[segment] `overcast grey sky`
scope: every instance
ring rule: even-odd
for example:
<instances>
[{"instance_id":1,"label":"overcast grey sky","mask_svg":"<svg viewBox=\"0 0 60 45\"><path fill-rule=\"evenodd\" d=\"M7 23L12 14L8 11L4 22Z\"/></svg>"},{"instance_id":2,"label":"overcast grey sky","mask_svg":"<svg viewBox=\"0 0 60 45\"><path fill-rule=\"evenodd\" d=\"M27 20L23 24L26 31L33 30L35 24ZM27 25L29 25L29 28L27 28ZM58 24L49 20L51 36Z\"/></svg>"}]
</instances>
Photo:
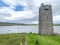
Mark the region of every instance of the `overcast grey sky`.
<instances>
[{"instance_id":1,"label":"overcast grey sky","mask_svg":"<svg viewBox=\"0 0 60 45\"><path fill-rule=\"evenodd\" d=\"M60 0L0 0L0 22L9 22L22 23L36 23L37 25L38 21L39 13L39 8L41 4L42 3L47 4L51 4L52 5L53 17L53 23L60 23Z\"/></svg>"}]
</instances>

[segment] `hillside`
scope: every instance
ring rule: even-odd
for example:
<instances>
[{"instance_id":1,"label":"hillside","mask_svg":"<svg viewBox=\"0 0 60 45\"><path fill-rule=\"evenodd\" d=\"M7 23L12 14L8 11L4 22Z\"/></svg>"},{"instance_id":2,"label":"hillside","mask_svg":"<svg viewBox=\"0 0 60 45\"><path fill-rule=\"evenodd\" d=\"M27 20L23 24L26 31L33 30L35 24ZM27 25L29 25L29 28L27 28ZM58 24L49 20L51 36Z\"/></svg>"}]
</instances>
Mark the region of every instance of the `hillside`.
<instances>
[{"instance_id":1,"label":"hillside","mask_svg":"<svg viewBox=\"0 0 60 45\"><path fill-rule=\"evenodd\" d=\"M18 23L14 23L4 22L0 22L0 26L35 26L39 24L30 24Z\"/></svg>"},{"instance_id":2,"label":"hillside","mask_svg":"<svg viewBox=\"0 0 60 45\"><path fill-rule=\"evenodd\" d=\"M60 24L53 24L53 26L60 26Z\"/></svg>"},{"instance_id":3,"label":"hillside","mask_svg":"<svg viewBox=\"0 0 60 45\"><path fill-rule=\"evenodd\" d=\"M24 34L26 37L27 41L27 45L60 45L60 36L43 36L35 34L30 34L32 33L28 34ZM21 38L23 34L0 34L0 45L20 45ZM23 40L24 40L24 39L23 38Z\"/></svg>"},{"instance_id":4,"label":"hillside","mask_svg":"<svg viewBox=\"0 0 60 45\"><path fill-rule=\"evenodd\" d=\"M4 22L0 22L0 26L37 26L39 24L30 24L18 23L14 23ZM60 26L60 24L53 24L53 26Z\"/></svg>"},{"instance_id":5,"label":"hillside","mask_svg":"<svg viewBox=\"0 0 60 45\"><path fill-rule=\"evenodd\" d=\"M24 25L26 24L20 23L14 23L4 22L0 22L0 26L9 26L20 25Z\"/></svg>"}]
</instances>

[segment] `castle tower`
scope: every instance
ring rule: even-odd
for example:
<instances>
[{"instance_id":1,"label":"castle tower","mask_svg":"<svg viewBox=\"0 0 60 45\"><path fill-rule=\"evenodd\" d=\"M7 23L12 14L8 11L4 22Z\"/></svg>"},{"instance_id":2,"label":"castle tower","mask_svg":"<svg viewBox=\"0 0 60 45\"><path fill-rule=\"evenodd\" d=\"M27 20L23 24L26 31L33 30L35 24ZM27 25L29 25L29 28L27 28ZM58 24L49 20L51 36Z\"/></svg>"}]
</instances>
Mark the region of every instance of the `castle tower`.
<instances>
[{"instance_id":1,"label":"castle tower","mask_svg":"<svg viewBox=\"0 0 60 45\"><path fill-rule=\"evenodd\" d=\"M53 35L53 27L52 14L52 9L51 5L45 5L42 3L40 8L39 9L39 34L44 35Z\"/></svg>"}]
</instances>

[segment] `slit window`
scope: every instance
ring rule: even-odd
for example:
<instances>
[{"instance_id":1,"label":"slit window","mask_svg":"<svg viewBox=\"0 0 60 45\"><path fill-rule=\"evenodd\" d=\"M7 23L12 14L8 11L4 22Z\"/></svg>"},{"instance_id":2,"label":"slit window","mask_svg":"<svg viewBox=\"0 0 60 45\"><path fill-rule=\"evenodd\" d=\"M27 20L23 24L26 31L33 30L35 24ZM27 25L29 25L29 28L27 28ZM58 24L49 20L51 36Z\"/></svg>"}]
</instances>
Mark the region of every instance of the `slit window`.
<instances>
[{"instance_id":1,"label":"slit window","mask_svg":"<svg viewBox=\"0 0 60 45\"><path fill-rule=\"evenodd\" d=\"M49 9L44 9L47 10Z\"/></svg>"},{"instance_id":2,"label":"slit window","mask_svg":"<svg viewBox=\"0 0 60 45\"><path fill-rule=\"evenodd\" d=\"M48 19L48 16L47 17Z\"/></svg>"}]
</instances>

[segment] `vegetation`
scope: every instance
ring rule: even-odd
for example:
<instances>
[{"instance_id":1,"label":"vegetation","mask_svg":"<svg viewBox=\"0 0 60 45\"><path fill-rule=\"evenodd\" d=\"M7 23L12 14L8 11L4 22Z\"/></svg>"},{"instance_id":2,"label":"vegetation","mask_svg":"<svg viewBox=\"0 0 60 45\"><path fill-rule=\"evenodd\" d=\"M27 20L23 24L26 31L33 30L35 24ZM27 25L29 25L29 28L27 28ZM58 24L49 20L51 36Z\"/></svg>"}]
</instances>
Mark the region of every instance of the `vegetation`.
<instances>
[{"instance_id":1,"label":"vegetation","mask_svg":"<svg viewBox=\"0 0 60 45\"><path fill-rule=\"evenodd\" d=\"M53 26L60 26L60 24L53 24Z\"/></svg>"},{"instance_id":2,"label":"vegetation","mask_svg":"<svg viewBox=\"0 0 60 45\"><path fill-rule=\"evenodd\" d=\"M0 26L37 26L39 24L30 24L18 23L14 23L4 22L0 22Z\"/></svg>"},{"instance_id":3,"label":"vegetation","mask_svg":"<svg viewBox=\"0 0 60 45\"><path fill-rule=\"evenodd\" d=\"M14 23L4 22L0 22L0 26L37 26L39 24L30 24L18 23ZM53 26L60 26L60 24L53 24Z\"/></svg>"},{"instance_id":4,"label":"vegetation","mask_svg":"<svg viewBox=\"0 0 60 45\"><path fill-rule=\"evenodd\" d=\"M14 23L4 22L0 22L0 26L17 26L21 25L22 26L26 24L20 23Z\"/></svg>"},{"instance_id":5,"label":"vegetation","mask_svg":"<svg viewBox=\"0 0 60 45\"><path fill-rule=\"evenodd\" d=\"M60 45L60 36L43 36L35 34L30 33L28 34L24 33L26 34L20 33L22 34L17 33L19 34L0 34L0 45L20 45L21 40L22 41L25 41L26 38L27 42L27 45ZM24 40L24 34L26 36Z\"/></svg>"}]
</instances>

